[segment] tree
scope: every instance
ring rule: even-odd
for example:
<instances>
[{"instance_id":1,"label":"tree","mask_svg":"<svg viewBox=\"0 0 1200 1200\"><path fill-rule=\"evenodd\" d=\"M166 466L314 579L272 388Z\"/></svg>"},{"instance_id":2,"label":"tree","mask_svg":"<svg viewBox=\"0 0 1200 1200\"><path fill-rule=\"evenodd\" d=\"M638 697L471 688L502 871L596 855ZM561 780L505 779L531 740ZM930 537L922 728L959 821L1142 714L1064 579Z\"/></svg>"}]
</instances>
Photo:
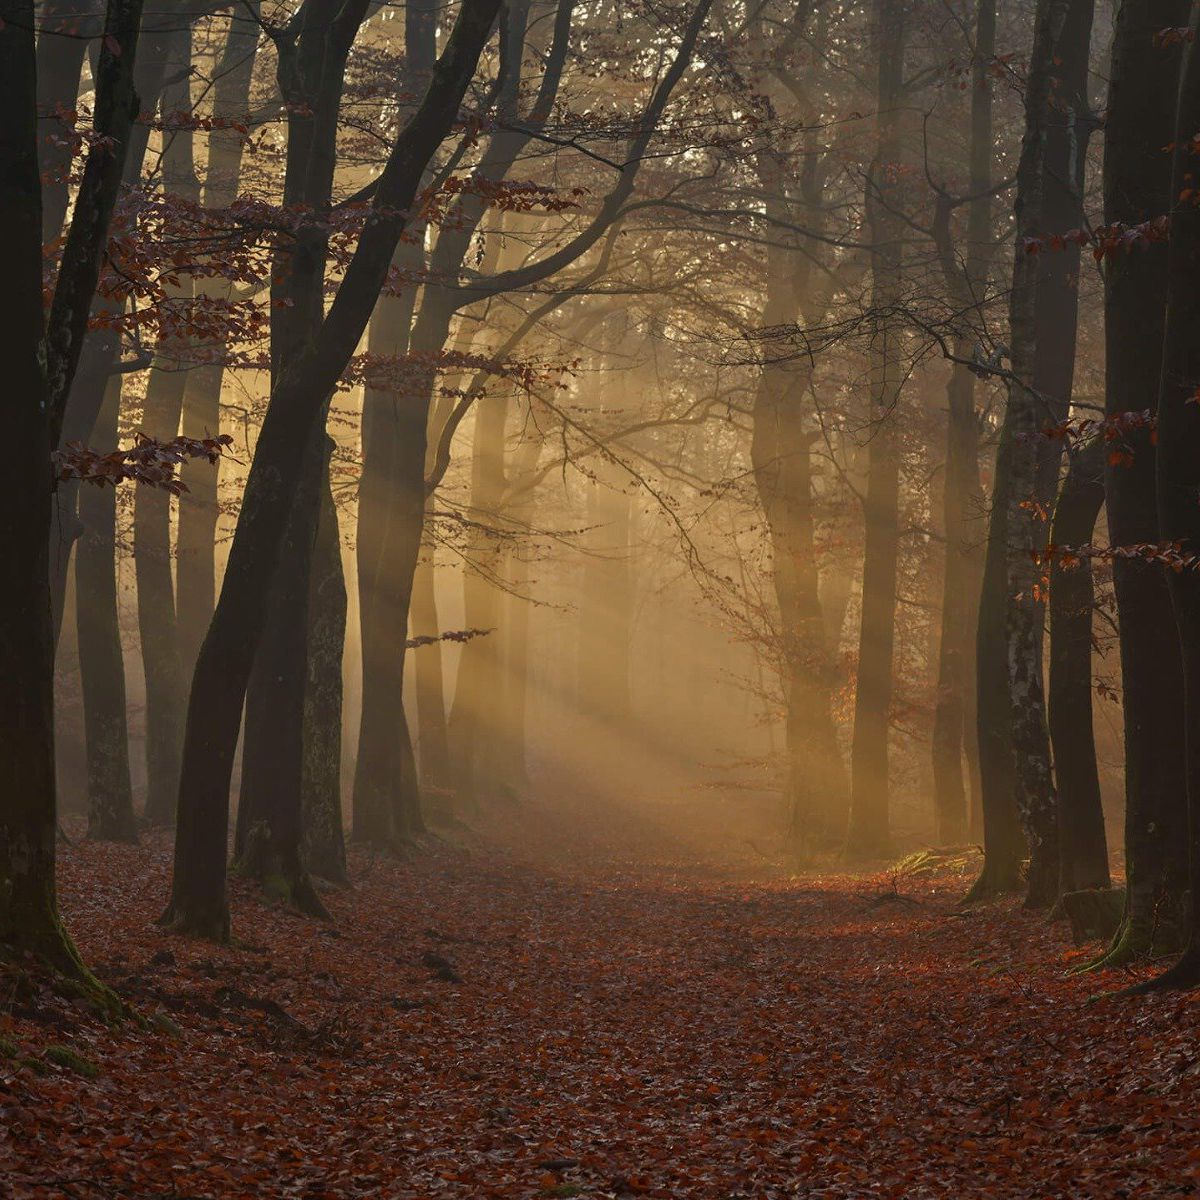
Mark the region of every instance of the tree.
<instances>
[{"instance_id":1,"label":"tree","mask_svg":"<svg viewBox=\"0 0 1200 1200\"><path fill-rule=\"evenodd\" d=\"M12 573L0 613L0 739L9 777L0 799L0 943L8 952L30 952L108 1000L84 966L58 916L55 865L56 815L53 722L54 632L50 602L49 547L53 477L51 459L79 355L118 189L134 112L132 77L141 15L140 0L113 0L108 9L97 63L94 128L100 139L87 156L47 318L43 310L42 201L38 154L34 5L26 0L6 0L0 9L0 112L7 114L0 133L0 216L9 238L9 275L0 317L0 350L9 369L7 433L12 461L3 481L5 493L0 529L0 552Z\"/></svg>"},{"instance_id":2,"label":"tree","mask_svg":"<svg viewBox=\"0 0 1200 1200\"><path fill-rule=\"evenodd\" d=\"M422 103L397 138L378 182L353 256L316 336L280 367L256 447L218 603L196 665L188 706L172 894L163 921L180 930L224 941L229 933L225 864L230 780L243 700L257 649L268 622L270 591L296 493L303 475L306 448L318 429L329 396L364 331L416 196L424 169L455 120L499 6L499 0L464 0ZM337 20L357 26L364 10L340 12ZM332 139L327 136L321 150L325 170ZM309 303L323 295L323 272Z\"/></svg>"},{"instance_id":3,"label":"tree","mask_svg":"<svg viewBox=\"0 0 1200 1200\"><path fill-rule=\"evenodd\" d=\"M871 384L871 436L868 445L867 491L864 500L865 537L859 658L851 764L851 794L847 854L856 858L879 857L889 849L888 760L893 677L900 485L900 461L896 425L903 380L900 341L903 335L891 312L898 302L901 283L902 238L896 199L901 151L900 99L903 86L906 35L904 5L897 0L878 0L876 34L878 61L878 144L866 185L866 205L872 245L873 313Z\"/></svg>"},{"instance_id":4,"label":"tree","mask_svg":"<svg viewBox=\"0 0 1200 1200\"><path fill-rule=\"evenodd\" d=\"M1158 405L1158 442L1155 474L1161 537L1181 544L1192 554L1200 542L1200 409L1195 402L1200 374L1200 297L1194 284L1200 267L1200 210L1195 203L1191 181L1194 167L1191 148L1200 129L1200 66L1195 41L1200 19L1193 15L1189 45L1185 53L1175 128L1171 184L1170 235L1161 377ZM1157 989L1200 984L1200 742L1200 574L1195 569L1170 572L1168 578L1182 656L1184 749L1187 808L1186 843L1190 885L1187 912L1187 938L1181 958L1150 985Z\"/></svg>"},{"instance_id":5,"label":"tree","mask_svg":"<svg viewBox=\"0 0 1200 1200\"><path fill-rule=\"evenodd\" d=\"M985 863L970 899L1018 887L1024 827L1031 855L1027 899L1036 908L1052 903L1058 891L1059 867L1055 795L1042 679L1044 616L1035 563L1047 537L1040 515L1048 511L1056 485L1061 443L1037 437L1043 426L1065 420L1070 401L1076 335L1078 242L1069 242L1058 255L1036 254L1037 238L1048 231L1061 236L1080 221L1084 156L1077 152L1091 126L1085 91L1092 12L1091 0L1043 0L1038 8L1025 101L1026 125L1017 175L1016 238L1010 307L1011 371L1007 377L1008 398L997 456L978 630L978 722L983 792Z\"/></svg>"},{"instance_id":6,"label":"tree","mask_svg":"<svg viewBox=\"0 0 1200 1200\"><path fill-rule=\"evenodd\" d=\"M1124 725L1126 896L1125 918L1097 966L1120 966L1141 953L1170 951L1181 937L1184 895L1188 886L1184 702L1181 660L1166 572L1159 563L1117 555L1112 562L1119 634ZM1163 149L1174 137L1181 46L1158 43L1160 29L1183 27L1189 14L1185 4L1160 5L1124 0L1117 14L1104 133L1104 221L1110 225L1135 225L1170 211L1172 156ZM1162 360L1169 249L1162 240L1133 251L1110 256L1105 264L1106 415L1111 419L1157 410ZM1157 545L1161 538L1155 486L1157 446L1148 426L1123 434L1129 450L1106 467L1104 485L1109 537L1114 546Z\"/></svg>"}]
</instances>

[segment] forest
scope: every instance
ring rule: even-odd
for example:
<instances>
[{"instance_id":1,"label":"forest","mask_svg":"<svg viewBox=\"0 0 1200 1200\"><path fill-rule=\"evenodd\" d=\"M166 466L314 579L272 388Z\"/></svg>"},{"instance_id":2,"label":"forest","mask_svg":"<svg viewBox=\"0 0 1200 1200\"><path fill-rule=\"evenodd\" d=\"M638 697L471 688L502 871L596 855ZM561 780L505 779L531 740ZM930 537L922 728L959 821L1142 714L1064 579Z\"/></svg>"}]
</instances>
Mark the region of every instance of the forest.
<instances>
[{"instance_id":1,"label":"forest","mask_svg":"<svg viewBox=\"0 0 1200 1200\"><path fill-rule=\"evenodd\" d=\"M0 328L4 451L0 491L0 1200L401 1200L1200 1196L1200 27L1200 5L1170 0L0 0Z\"/></svg>"}]
</instances>

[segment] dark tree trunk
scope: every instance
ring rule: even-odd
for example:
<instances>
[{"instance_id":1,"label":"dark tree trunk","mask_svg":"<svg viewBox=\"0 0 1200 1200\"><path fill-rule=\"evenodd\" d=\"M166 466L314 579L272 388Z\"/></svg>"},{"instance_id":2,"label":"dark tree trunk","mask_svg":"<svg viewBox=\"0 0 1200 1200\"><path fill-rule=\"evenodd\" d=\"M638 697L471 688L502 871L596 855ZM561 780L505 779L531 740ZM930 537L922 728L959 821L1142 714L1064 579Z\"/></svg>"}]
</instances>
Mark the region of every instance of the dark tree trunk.
<instances>
[{"instance_id":1,"label":"dark tree trunk","mask_svg":"<svg viewBox=\"0 0 1200 1200\"><path fill-rule=\"evenodd\" d=\"M1120 644L1125 761L1126 914L1110 946L1096 965L1121 965L1140 954L1170 952L1181 938L1183 899L1188 886L1184 705L1179 646L1166 574L1161 566L1134 558L1116 557L1112 565ZM1190 6L1183 0L1164 5L1146 0L1124 0L1117 15L1104 135L1104 220L1134 224L1166 212L1171 208L1171 157L1162 150L1173 138L1180 49L1157 45L1159 29L1185 25ZM1105 272L1106 414L1157 411L1167 287L1168 246L1159 243L1109 260ZM1146 430L1126 435L1132 459L1107 467L1105 480L1107 523L1112 545L1156 544L1160 537L1155 487L1156 447Z\"/></svg>"},{"instance_id":2,"label":"dark tree trunk","mask_svg":"<svg viewBox=\"0 0 1200 1200\"><path fill-rule=\"evenodd\" d=\"M294 499L272 586L272 619L259 644L247 693L241 782L234 851L238 872L261 882L270 894L313 916L328 917L309 877L302 857L306 695L309 676L308 638L314 537L322 500L328 441L322 431L315 431L304 453L306 459Z\"/></svg>"},{"instance_id":3,"label":"dark tree trunk","mask_svg":"<svg viewBox=\"0 0 1200 1200\"><path fill-rule=\"evenodd\" d=\"M1059 870L1056 797L1053 782L1043 680L1044 609L1037 596L1035 556L1047 543L1047 529L1026 508L1031 499L1048 511L1055 492L1061 444L1037 436L1044 427L1067 416L1073 375L1077 303L1078 246L1071 242L1060 254L1029 254L1024 239L1064 231L1080 223L1084 157L1090 126L1085 91L1092 0L1042 0L1038 8L1025 102L1026 126L1017 178L1017 234L1010 305L1012 376L997 458L978 638L978 719L984 803L985 866L970 899L1017 887L1022 845L1013 818L1018 815L1031 853L1026 904L1044 908L1057 898Z\"/></svg>"},{"instance_id":4,"label":"dark tree trunk","mask_svg":"<svg viewBox=\"0 0 1200 1200\"><path fill-rule=\"evenodd\" d=\"M54 629L50 599L49 543L53 477L49 459L58 437L62 406L78 364L78 355L124 156L130 116L128 94L142 11L137 0L113 2L106 19L106 36L96 71L95 128L117 148L88 158L46 326L43 301L42 208L37 139L37 102L34 6L24 0L0 0L0 185L0 224L6 239L6 281L0 293L0 357L6 369L5 436L10 459L1 484L0 555L8 575L0 597L0 755L7 773L0 795L0 945L5 953L31 953L84 984L92 995L113 1007L117 1001L87 972L58 916L56 886L56 809L53 706Z\"/></svg>"},{"instance_id":5,"label":"dark tree trunk","mask_svg":"<svg viewBox=\"0 0 1200 1200\"><path fill-rule=\"evenodd\" d=\"M864 504L865 538L862 586L862 610L851 761L850 817L846 851L850 858L866 859L884 856L890 847L888 770L898 556L899 485L900 463L896 409L901 391L900 332L888 310L896 300L900 284L902 232L893 212L895 185L887 175L901 155L899 110L905 52L904 5L898 0L879 0L877 11L878 97L878 144L868 187L868 207L872 244L872 303L877 313L872 348L872 405L866 493Z\"/></svg>"},{"instance_id":6,"label":"dark tree trunk","mask_svg":"<svg viewBox=\"0 0 1200 1200\"><path fill-rule=\"evenodd\" d=\"M1094 596L1091 560L1086 555L1076 564L1065 567L1057 556L1050 566L1048 717L1057 785L1060 858L1059 894L1110 887L1107 845L1093 726L1092 683L1092 619ZM1054 546L1081 546L1090 543L1104 498L1103 480L1106 445L1101 437L1072 455L1055 507L1049 539Z\"/></svg>"},{"instance_id":7,"label":"dark tree trunk","mask_svg":"<svg viewBox=\"0 0 1200 1200\"><path fill-rule=\"evenodd\" d=\"M308 676L305 692L302 794L303 858L310 872L334 883L348 884L341 792L342 720L342 669L347 603L337 510L329 478L328 459L334 447L330 439L327 449L309 591Z\"/></svg>"},{"instance_id":8,"label":"dark tree trunk","mask_svg":"<svg viewBox=\"0 0 1200 1200\"><path fill-rule=\"evenodd\" d=\"M119 350L119 339L111 330L100 328L80 337L77 362L70 367L73 383L64 399L65 403L50 424L53 443L89 442ZM139 100L136 107L124 96L121 100L128 114L151 114L156 110L173 41L179 32L175 16L148 18L128 91ZM58 488L50 532L51 596L55 638L60 627L67 574L74 542L83 529L77 515L78 485L67 482ZM136 181L140 177L150 130L149 122L132 122L126 135L122 135L122 187ZM89 292L86 303L95 315L109 309L107 302L95 301ZM112 213L102 218L106 230Z\"/></svg>"},{"instance_id":9,"label":"dark tree trunk","mask_svg":"<svg viewBox=\"0 0 1200 1200\"><path fill-rule=\"evenodd\" d=\"M1052 75L1044 120L1041 211L1041 232L1061 233L1083 224L1083 194L1087 146L1094 124L1087 97L1088 67L1094 0L1058 0L1049 17L1054 30L1045 69ZM1071 242L1060 252L1049 254L1038 264L1032 378L1038 428L1064 420L1070 411L1078 320L1079 246ZM1020 804L1030 852L1026 904L1037 909L1051 906L1057 898L1060 874L1057 799L1050 760L1049 734L1044 705L1018 701L1014 741ZM1034 494L1043 511L1050 512L1057 491L1063 444L1057 439L1043 439L1038 443ZM1031 632L1036 638L1036 691L1042 692L1045 605L1033 606ZM1041 521L1034 536L1044 545L1048 531Z\"/></svg>"},{"instance_id":10,"label":"dark tree trunk","mask_svg":"<svg viewBox=\"0 0 1200 1200\"><path fill-rule=\"evenodd\" d=\"M228 938L229 922L226 888L226 855L230 779L247 682L268 616L271 587L293 500L302 478L304 453L331 392L359 342L381 288L426 165L454 121L498 9L498 0L465 0L422 105L398 137L377 184L371 212L337 292L315 338L305 344L275 384L256 446L216 610L199 654L189 702L181 780L172 896L163 921L178 929L220 939ZM360 12L342 10L335 21L355 21Z\"/></svg>"},{"instance_id":11,"label":"dark tree trunk","mask_svg":"<svg viewBox=\"0 0 1200 1200\"><path fill-rule=\"evenodd\" d=\"M0 478L0 553L5 564L6 584L0 592L0 753L6 768L0 803L0 952L30 950L74 974L84 970L58 917L55 866L56 811L52 699L53 645L49 605L47 536L51 505L50 437L45 406L47 383L40 353L44 347L42 291L42 215L37 140L33 3L3 0L0 5L0 112L0 217L6 240L5 286L0 291L0 353L5 364L5 435L11 462Z\"/></svg>"},{"instance_id":12,"label":"dark tree trunk","mask_svg":"<svg viewBox=\"0 0 1200 1200\"><path fill-rule=\"evenodd\" d=\"M77 635L84 715L88 786L88 836L102 840L137 841L130 772L124 663L120 636L116 557L116 488L86 485L79 495L79 511L84 530L77 546L75 566ZM121 377L113 377L108 383L96 427L96 437L104 446L116 445L121 391Z\"/></svg>"},{"instance_id":13,"label":"dark tree trunk","mask_svg":"<svg viewBox=\"0 0 1200 1200\"><path fill-rule=\"evenodd\" d=\"M1195 284L1200 275L1200 210L1183 191L1190 188L1194 170L1193 140L1200 131L1200 61L1194 40L1187 48L1174 137L1170 238L1161 380L1158 408L1158 439L1156 477L1160 535L1167 540L1181 542L1186 553L1200 553L1200 407L1193 401L1200 374L1200 292ZM1200 571L1190 569L1167 574L1182 653L1184 692L1183 714L1187 807L1186 843L1190 882L1186 915L1187 939L1182 958L1154 983L1157 987L1194 986L1200 981ZM1192 16L1193 38L1200 29L1200 17Z\"/></svg>"}]
</instances>

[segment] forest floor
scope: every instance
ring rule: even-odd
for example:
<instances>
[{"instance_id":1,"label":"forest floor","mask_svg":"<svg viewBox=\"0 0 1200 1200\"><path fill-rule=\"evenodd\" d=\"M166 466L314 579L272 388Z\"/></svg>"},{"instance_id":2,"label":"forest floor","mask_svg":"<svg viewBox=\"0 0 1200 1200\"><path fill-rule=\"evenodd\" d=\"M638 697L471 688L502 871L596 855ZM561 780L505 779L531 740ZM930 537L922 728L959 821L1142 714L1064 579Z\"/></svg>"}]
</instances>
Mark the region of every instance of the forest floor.
<instances>
[{"instance_id":1,"label":"forest floor","mask_svg":"<svg viewBox=\"0 0 1200 1200\"><path fill-rule=\"evenodd\" d=\"M235 947L222 948L169 936L153 925L166 893L169 841L157 834L136 848L77 843L62 854L63 908L85 956L147 1021L108 1027L43 987L0 976L0 1197L110 1198L577 1197L1102 1197L1200 1194L1200 996L1105 997L1136 976L1063 977L1089 950L1069 947L1063 928L1006 903L958 912L971 863L921 877L893 873L786 877L751 848L705 861L694 843L669 837L670 817L640 825L625 812L582 831L580 813L527 806L498 813L487 830L429 843L408 863L353 855L354 889L326 894L336 920L327 926L293 916L234 881Z\"/></svg>"}]
</instances>

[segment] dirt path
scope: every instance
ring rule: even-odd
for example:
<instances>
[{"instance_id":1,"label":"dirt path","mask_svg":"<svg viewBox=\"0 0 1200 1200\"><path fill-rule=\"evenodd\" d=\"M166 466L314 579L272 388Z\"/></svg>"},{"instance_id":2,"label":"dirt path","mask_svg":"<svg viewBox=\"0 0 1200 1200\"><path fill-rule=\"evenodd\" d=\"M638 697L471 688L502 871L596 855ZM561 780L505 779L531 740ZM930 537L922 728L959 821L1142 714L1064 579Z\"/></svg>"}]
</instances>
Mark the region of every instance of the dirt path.
<instances>
[{"instance_id":1,"label":"dirt path","mask_svg":"<svg viewBox=\"0 0 1200 1200\"><path fill-rule=\"evenodd\" d=\"M888 880L745 881L632 865L538 864L440 845L407 865L356 858L356 889L330 898L337 925L325 929L271 908L239 890L234 921L241 948L219 949L163 935L151 923L164 894L167 847L161 842L137 850L83 845L68 852L64 872L68 914L87 955L155 1024L108 1031L48 994L0 978L4 995L17 986L16 1017L0 1030L35 1067L0 1057L0 1197L106 1198L589 1197L736 1198L982 1196L1150 1196L1197 1193L1200 1119L1195 1102L1197 1002L1189 998L1080 1005L1101 983L1063 980L1061 933L1007 906L958 918L949 907L961 880L905 885L910 899L883 898ZM59 1042L100 1069L92 1080L44 1057Z\"/></svg>"}]
</instances>

